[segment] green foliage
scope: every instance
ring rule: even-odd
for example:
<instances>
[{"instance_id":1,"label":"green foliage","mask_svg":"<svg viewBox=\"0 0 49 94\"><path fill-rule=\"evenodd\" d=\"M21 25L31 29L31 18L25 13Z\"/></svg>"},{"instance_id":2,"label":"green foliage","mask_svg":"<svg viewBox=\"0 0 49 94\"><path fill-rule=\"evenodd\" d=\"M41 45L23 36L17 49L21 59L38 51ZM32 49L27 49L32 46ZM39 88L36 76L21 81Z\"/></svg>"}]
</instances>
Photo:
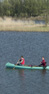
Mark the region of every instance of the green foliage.
<instances>
[{"instance_id":1,"label":"green foliage","mask_svg":"<svg viewBox=\"0 0 49 94\"><path fill-rule=\"evenodd\" d=\"M0 3L0 16L4 15L3 14L3 9L1 1Z\"/></svg>"},{"instance_id":2,"label":"green foliage","mask_svg":"<svg viewBox=\"0 0 49 94\"><path fill-rule=\"evenodd\" d=\"M0 16L5 16L3 15L10 16L15 16L16 14L17 17L21 17L19 16L24 17L29 17L34 16L32 17L38 16L42 15L40 14L46 15L44 14L48 15L49 13L49 0L2 0L4 1L0 2Z\"/></svg>"}]
</instances>

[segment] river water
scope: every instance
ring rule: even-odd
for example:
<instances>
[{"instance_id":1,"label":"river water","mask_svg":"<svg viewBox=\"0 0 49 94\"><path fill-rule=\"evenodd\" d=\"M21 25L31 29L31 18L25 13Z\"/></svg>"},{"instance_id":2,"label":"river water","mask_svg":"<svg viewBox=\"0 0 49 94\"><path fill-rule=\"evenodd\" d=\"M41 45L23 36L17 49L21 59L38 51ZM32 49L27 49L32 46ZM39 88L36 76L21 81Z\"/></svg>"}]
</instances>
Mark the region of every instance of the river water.
<instances>
[{"instance_id":1,"label":"river water","mask_svg":"<svg viewBox=\"0 0 49 94\"><path fill-rule=\"evenodd\" d=\"M44 56L48 66L49 64L49 32L44 32L46 33L42 32L0 32L0 94L49 94L49 70L29 70L25 69L27 70L15 69L6 69L5 66L6 63L9 62L16 64L16 63L21 56L22 55L24 56L25 60L25 64L28 65L32 64L33 65L38 65L40 63L42 56Z\"/></svg>"}]
</instances>

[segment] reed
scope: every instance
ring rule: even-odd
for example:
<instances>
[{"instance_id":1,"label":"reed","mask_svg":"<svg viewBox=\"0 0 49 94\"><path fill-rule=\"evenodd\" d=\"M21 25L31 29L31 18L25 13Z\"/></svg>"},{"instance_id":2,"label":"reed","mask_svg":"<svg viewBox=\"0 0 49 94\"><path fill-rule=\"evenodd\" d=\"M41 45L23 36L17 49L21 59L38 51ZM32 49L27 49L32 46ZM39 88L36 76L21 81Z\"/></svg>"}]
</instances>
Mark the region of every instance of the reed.
<instances>
[{"instance_id":1,"label":"reed","mask_svg":"<svg viewBox=\"0 0 49 94\"><path fill-rule=\"evenodd\" d=\"M44 32L49 31L49 24L48 26L44 26L41 22L41 24L35 24L34 21L30 20L15 20L10 17L5 17L4 19L0 18L0 31L33 31Z\"/></svg>"}]
</instances>

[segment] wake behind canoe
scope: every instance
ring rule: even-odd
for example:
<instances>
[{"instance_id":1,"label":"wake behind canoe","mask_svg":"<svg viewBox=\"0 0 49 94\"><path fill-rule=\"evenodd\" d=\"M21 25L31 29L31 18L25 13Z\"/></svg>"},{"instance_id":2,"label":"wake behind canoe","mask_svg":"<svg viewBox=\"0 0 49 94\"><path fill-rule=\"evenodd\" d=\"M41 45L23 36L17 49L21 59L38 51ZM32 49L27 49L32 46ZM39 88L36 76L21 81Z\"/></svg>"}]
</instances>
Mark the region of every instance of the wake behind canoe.
<instances>
[{"instance_id":1,"label":"wake behind canoe","mask_svg":"<svg viewBox=\"0 0 49 94\"><path fill-rule=\"evenodd\" d=\"M49 66L45 67L46 68L42 67L40 67L36 66L38 67L34 66L27 66L29 65L22 66L16 65L9 62L7 62L5 66L6 68L10 68L21 69L35 69L39 70L37 69L41 70L45 69L49 69Z\"/></svg>"}]
</instances>

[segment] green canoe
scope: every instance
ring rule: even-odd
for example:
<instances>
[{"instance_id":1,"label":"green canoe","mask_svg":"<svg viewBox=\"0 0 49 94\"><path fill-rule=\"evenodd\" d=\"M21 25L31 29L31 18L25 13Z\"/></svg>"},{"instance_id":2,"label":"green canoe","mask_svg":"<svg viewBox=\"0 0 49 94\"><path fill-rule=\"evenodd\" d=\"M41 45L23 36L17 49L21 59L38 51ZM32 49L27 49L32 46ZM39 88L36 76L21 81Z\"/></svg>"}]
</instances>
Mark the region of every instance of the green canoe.
<instances>
[{"instance_id":1,"label":"green canoe","mask_svg":"<svg viewBox=\"0 0 49 94\"><path fill-rule=\"evenodd\" d=\"M26 66L28 65L21 66L13 64L9 62L7 62L5 66L7 67L5 68L9 68L22 69L39 69L40 70L45 69L49 69L49 66L45 67L32 66Z\"/></svg>"}]
</instances>

